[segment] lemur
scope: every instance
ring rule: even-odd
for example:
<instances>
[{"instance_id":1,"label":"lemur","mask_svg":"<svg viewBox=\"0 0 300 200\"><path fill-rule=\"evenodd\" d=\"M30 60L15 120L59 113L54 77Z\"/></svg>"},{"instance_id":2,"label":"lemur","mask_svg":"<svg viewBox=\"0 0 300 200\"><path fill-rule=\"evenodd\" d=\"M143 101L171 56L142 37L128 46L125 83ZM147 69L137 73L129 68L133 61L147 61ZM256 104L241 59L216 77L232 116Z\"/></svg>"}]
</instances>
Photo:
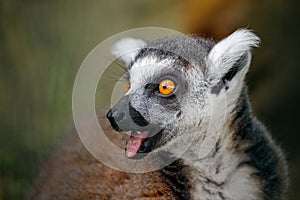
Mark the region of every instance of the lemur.
<instances>
[{"instance_id":1,"label":"lemur","mask_svg":"<svg viewBox=\"0 0 300 200\"><path fill-rule=\"evenodd\" d=\"M131 159L139 159L153 151L161 151L166 152L172 156L178 156L175 167L179 169L185 166L185 170L176 172L182 174L178 182L170 177L167 167L162 170L169 182L179 199L220 200L238 200L281 199L287 183L286 168L285 160L281 151L276 145L263 125L252 114L248 98L247 88L244 80L250 64L252 47L257 47L259 43L259 38L249 30L241 29L236 31L226 38L217 43L211 40L193 36L170 36L147 42L138 39L128 38L123 39L116 43L113 49L113 54L124 62L128 69L128 90L118 103L108 112L107 116L113 128L118 131L132 131L126 146L126 156ZM206 138L214 138L216 142L207 142ZM179 153L189 146L180 158Z\"/></svg>"},{"instance_id":2,"label":"lemur","mask_svg":"<svg viewBox=\"0 0 300 200\"><path fill-rule=\"evenodd\" d=\"M101 119L104 128L113 141L117 141L119 137L131 133L124 148L124 158L129 159L143 159L159 151L164 159L174 158L172 163L158 170L146 173L126 173L107 167L90 155L80 142L76 133L69 135L45 165L27 199L180 199L207 200L278 200L283 198L288 183L286 161L280 149L274 142L267 130L252 114L248 98L248 94L244 79L249 68L251 57L250 50L259 45L259 38L249 30L239 29L224 39L216 43L212 40L194 36L183 35L179 36L168 36L152 41L147 42L139 39L123 38L114 45L112 53L127 66L128 79L127 92ZM116 155L111 155L111 159L118 159Z\"/></svg>"}]
</instances>

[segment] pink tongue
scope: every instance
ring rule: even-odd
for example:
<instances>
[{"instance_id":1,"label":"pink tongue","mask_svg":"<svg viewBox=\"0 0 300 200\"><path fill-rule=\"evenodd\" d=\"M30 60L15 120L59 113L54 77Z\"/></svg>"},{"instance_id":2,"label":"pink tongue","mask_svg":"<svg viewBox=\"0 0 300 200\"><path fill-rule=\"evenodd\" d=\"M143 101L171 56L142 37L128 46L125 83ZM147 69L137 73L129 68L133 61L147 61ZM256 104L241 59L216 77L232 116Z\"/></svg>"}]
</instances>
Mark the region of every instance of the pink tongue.
<instances>
[{"instance_id":1,"label":"pink tongue","mask_svg":"<svg viewBox=\"0 0 300 200\"><path fill-rule=\"evenodd\" d=\"M139 149L142 144L142 142L146 139L147 135L146 136L145 132L141 132L143 133L140 135L135 134L129 138L126 146L126 153L127 157L131 158L135 156L137 153Z\"/></svg>"}]
</instances>

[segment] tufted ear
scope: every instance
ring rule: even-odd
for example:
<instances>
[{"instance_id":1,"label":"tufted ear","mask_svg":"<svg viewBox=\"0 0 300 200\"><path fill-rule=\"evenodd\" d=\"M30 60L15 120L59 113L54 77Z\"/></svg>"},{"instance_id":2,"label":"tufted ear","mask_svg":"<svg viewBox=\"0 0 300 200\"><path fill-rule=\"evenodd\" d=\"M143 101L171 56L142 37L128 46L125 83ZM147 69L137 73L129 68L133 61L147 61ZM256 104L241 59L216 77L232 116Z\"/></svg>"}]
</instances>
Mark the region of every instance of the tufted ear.
<instances>
[{"instance_id":1,"label":"tufted ear","mask_svg":"<svg viewBox=\"0 0 300 200\"><path fill-rule=\"evenodd\" d=\"M250 31L246 29L239 29L227 37L216 44L209 53L206 61L209 68L209 78L211 79L213 86L213 93L219 93L221 89L225 87L227 90L230 86L231 82L241 83L243 80L248 70L251 58L250 51L252 47L258 47L260 39L256 35Z\"/></svg>"},{"instance_id":2,"label":"tufted ear","mask_svg":"<svg viewBox=\"0 0 300 200\"><path fill-rule=\"evenodd\" d=\"M147 45L145 41L139 39L129 38L125 38L120 40L113 46L112 50L112 54L124 62L127 66L131 64L131 62L133 62L140 49L145 47Z\"/></svg>"}]
</instances>

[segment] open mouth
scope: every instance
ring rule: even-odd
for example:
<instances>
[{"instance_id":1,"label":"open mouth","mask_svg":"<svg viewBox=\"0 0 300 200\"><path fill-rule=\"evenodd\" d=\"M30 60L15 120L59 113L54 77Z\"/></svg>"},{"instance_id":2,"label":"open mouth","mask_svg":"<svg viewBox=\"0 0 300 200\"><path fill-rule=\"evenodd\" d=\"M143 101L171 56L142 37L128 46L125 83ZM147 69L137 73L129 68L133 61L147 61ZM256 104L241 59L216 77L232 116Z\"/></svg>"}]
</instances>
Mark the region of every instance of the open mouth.
<instances>
[{"instance_id":1,"label":"open mouth","mask_svg":"<svg viewBox=\"0 0 300 200\"><path fill-rule=\"evenodd\" d=\"M126 143L125 154L128 158L133 159L140 159L144 157L150 152L154 149L160 136L160 130L159 132L155 134L151 134L152 131L130 131L131 133L129 138L127 142Z\"/></svg>"},{"instance_id":2,"label":"open mouth","mask_svg":"<svg viewBox=\"0 0 300 200\"><path fill-rule=\"evenodd\" d=\"M144 141L147 139L149 131L138 131L130 135L130 137L127 142L126 145L125 153L128 158L132 158L136 156L138 154L136 153L141 153L142 148L141 148Z\"/></svg>"},{"instance_id":3,"label":"open mouth","mask_svg":"<svg viewBox=\"0 0 300 200\"><path fill-rule=\"evenodd\" d=\"M110 122L113 129L119 132L128 134L130 137L126 143L125 154L128 158L133 159L139 159L144 157L155 148L157 147L163 131L161 127L155 124L152 124L145 120L141 114L129 105L129 109L130 113L120 112L124 110L122 105L121 111L110 109L106 116Z\"/></svg>"}]
</instances>

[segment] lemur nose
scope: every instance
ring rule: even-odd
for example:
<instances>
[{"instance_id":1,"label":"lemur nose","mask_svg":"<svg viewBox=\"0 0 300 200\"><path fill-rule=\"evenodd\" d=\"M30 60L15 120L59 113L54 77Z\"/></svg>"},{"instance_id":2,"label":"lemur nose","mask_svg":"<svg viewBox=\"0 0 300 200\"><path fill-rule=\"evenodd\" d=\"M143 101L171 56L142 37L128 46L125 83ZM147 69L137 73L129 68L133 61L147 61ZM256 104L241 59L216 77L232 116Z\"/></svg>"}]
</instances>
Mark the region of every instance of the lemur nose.
<instances>
[{"instance_id":1,"label":"lemur nose","mask_svg":"<svg viewBox=\"0 0 300 200\"><path fill-rule=\"evenodd\" d=\"M120 99L118 103L111 108L108 112L106 116L109 121L110 122L113 129L117 131L124 131L141 130L141 128L146 126L150 123L142 116L142 114L132 107L129 101L129 96L125 96Z\"/></svg>"},{"instance_id":2,"label":"lemur nose","mask_svg":"<svg viewBox=\"0 0 300 200\"><path fill-rule=\"evenodd\" d=\"M139 112L130 105L132 104L129 104L129 113L131 118L136 125L139 126L143 127L148 125L150 123L139 113L141 112Z\"/></svg>"},{"instance_id":3,"label":"lemur nose","mask_svg":"<svg viewBox=\"0 0 300 200\"><path fill-rule=\"evenodd\" d=\"M120 129L117 123L118 122L122 121L125 115L123 112L121 113L117 111L114 112L110 109L107 114L106 116L110 122L113 129L117 131L120 131Z\"/></svg>"}]
</instances>

